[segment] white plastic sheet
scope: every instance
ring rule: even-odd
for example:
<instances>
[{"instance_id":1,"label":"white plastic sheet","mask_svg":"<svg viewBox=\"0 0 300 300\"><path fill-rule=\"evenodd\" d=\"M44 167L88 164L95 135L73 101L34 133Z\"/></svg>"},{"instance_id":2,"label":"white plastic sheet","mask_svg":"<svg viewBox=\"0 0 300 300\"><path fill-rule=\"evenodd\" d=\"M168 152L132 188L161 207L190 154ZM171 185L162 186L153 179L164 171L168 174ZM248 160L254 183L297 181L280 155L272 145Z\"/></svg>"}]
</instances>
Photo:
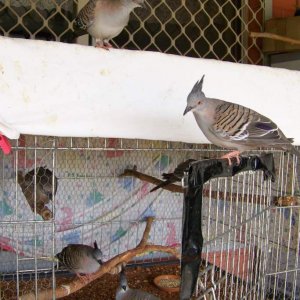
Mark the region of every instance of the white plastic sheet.
<instances>
[{"instance_id":1,"label":"white plastic sheet","mask_svg":"<svg viewBox=\"0 0 300 300\"><path fill-rule=\"evenodd\" d=\"M195 82L205 73L204 90L206 95L245 105L264 114L277 123L288 137L294 137L296 144L300 144L300 133L298 129L300 84L300 72L204 59L190 58L151 52L120 50L115 49L108 51L91 47L51 42L0 37L0 131L10 138L18 138L19 133L56 136L137 138L155 140L179 141L195 143L203 143L207 142L197 125L192 114L183 116L187 96Z\"/></svg>"}]
</instances>

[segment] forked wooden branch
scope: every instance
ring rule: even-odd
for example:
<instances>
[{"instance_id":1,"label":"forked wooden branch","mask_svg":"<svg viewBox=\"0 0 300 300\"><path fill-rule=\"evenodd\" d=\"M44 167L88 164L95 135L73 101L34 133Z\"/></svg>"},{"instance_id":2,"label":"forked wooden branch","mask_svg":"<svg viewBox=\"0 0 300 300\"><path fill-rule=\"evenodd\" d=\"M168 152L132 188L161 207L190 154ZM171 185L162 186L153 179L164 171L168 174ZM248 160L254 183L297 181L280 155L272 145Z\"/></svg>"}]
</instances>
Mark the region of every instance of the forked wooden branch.
<instances>
[{"instance_id":1,"label":"forked wooden branch","mask_svg":"<svg viewBox=\"0 0 300 300\"><path fill-rule=\"evenodd\" d=\"M262 204L267 201L266 197L259 195L254 196L245 194L233 194L228 192L226 193L219 191L211 191L208 189L203 189L203 196L206 197L221 200L219 201L243 202L247 202L247 201L255 203ZM146 174L139 172L135 169L125 169L123 173L118 177L132 176L141 180L157 185L164 181L161 180ZM184 191L182 187L175 184L171 184L166 186L161 187L161 188L172 192L183 193Z\"/></svg>"},{"instance_id":2,"label":"forked wooden branch","mask_svg":"<svg viewBox=\"0 0 300 300\"><path fill-rule=\"evenodd\" d=\"M103 264L100 269L96 273L91 276L91 281L85 284L76 277L72 282L65 285L61 285L56 287L54 291L55 298L59 299L66 296L71 294L81 289L86 285L98 278L111 271L113 268L122 263L127 263L135 257L144 253L153 251L164 252L168 253L178 258L179 258L179 254L177 250L173 247L162 246L158 245L148 245L147 243L154 218L150 216L147 220L146 227L143 234L141 241L137 247L133 249L127 251L114 257L108 261ZM53 299L53 289L47 289L39 292L36 298L40 300L48 300ZM35 295L34 293L28 293L19 298L21 300L32 300L36 299Z\"/></svg>"},{"instance_id":3,"label":"forked wooden branch","mask_svg":"<svg viewBox=\"0 0 300 300\"><path fill-rule=\"evenodd\" d=\"M300 40L291 38L288 37L275 34L266 32L250 32L250 37L255 38L264 38L276 40L288 43L295 45L300 45Z\"/></svg>"},{"instance_id":4,"label":"forked wooden branch","mask_svg":"<svg viewBox=\"0 0 300 300\"><path fill-rule=\"evenodd\" d=\"M132 169L125 169L123 173L118 176L121 177L132 176L141 180L144 181L151 183L155 185L158 185L163 182L163 181L155 177L139 172L134 168ZM161 188L172 192L174 192L183 193L183 189L181 186L174 184L170 184Z\"/></svg>"}]
</instances>

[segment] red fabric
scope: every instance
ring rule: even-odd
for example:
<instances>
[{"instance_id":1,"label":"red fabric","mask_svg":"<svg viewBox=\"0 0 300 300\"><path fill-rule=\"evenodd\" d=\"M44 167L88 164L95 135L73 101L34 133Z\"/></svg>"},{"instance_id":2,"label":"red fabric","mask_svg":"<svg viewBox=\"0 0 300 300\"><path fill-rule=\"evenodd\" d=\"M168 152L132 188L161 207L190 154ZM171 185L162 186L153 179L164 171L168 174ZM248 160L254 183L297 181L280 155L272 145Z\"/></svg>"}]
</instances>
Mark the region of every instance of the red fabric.
<instances>
[{"instance_id":1,"label":"red fabric","mask_svg":"<svg viewBox=\"0 0 300 300\"><path fill-rule=\"evenodd\" d=\"M0 146L2 150L6 155L10 153L11 151L11 147L10 143L6 137L0 134Z\"/></svg>"}]
</instances>

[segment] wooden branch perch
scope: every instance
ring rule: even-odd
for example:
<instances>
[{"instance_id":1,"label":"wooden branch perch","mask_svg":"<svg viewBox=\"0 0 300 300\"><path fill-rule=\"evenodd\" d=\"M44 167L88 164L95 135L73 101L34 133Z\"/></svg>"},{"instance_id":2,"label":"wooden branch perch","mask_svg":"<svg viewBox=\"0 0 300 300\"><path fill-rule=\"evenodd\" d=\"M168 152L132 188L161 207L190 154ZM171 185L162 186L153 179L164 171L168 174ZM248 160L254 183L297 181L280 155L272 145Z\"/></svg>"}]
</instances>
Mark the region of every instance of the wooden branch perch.
<instances>
[{"instance_id":1,"label":"wooden branch perch","mask_svg":"<svg viewBox=\"0 0 300 300\"><path fill-rule=\"evenodd\" d=\"M300 45L300 40L295 39L284 36L279 35L271 33L265 32L250 32L250 37L254 38L264 38L276 40L288 43L295 45Z\"/></svg>"},{"instance_id":2,"label":"wooden branch perch","mask_svg":"<svg viewBox=\"0 0 300 300\"><path fill-rule=\"evenodd\" d=\"M179 258L179 254L175 248L171 247L156 245L148 245L147 242L151 228L154 218L150 216L147 220L146 227L143 234L141 241L137 247L133 249L127 251L114 257L108 261L104 263L96 273L91 276L91 281L85 284L76 277L71 283L64 285L57 286L54 292L56 300L71 294L79 290L92 281L101 277L105 274L111 271L113 268L122 263L127 263L135 257L144 253L153 251L164 252L168 253L178 258ZM39 292L37 298L40 300L49 300L53 299L53 289L47 289ZM36 299L34 293L28 293L19 298L21 300L32 300Z\"/></svg>"},{"instance_id":3,"label":"wooden branch perch","mask_svg":"<svg viewBox=\"0 0 300 300\"><path fill-rule=\"evenodd\" d=\"M203 197L210 197L214 199L218 199L222 201L245 202L249 199L249 201L255 203L262 204L266 201L265 197L258 195L236 194L232 194L228 192L226 193L219 191L211 191L208 189L203 189ZM141 180L157 185L164 181L161 180L146 174L137 171L135 167L132 169L125 169L123 173L118 177L132 176ZM173 192L183 193L184 192L182 187L178 185L174 184L170 184L161 188Z\"/></svg>"},{"instance_id":4,"label":"wooden branch perch","mask_svg":"<svg viewBox=\"0 0 300 300\"><path fill-rule=\"evenodd\" d=\"M151 183L155 185L158 185L163 182L163 181L155 177L139 172L134 168L132 169L125 169L123 173L118 176L121 177L132 176L141 180L144 181ZM162 187L162 188L171 192L174 192L183 193L183 189L181 186L174 184L169 184L169 185Z\"/></svg>"}]
</instances>

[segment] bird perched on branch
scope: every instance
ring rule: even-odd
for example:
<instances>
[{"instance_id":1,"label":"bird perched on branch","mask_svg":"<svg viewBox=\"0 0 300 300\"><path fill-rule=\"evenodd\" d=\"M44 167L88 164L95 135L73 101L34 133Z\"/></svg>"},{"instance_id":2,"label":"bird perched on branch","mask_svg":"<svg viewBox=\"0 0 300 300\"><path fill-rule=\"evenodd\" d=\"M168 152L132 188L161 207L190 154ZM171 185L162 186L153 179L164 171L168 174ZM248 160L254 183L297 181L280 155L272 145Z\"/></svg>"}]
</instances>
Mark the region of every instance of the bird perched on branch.
<instances>
[{"instance_id":1,"label":"bird perched on branch","mask_svg":"<svg viewBox=\"0 0 300 300\"><path fill-rule=\"evenodd\" d=\"M74 21L74 32L76 36L82 35L82 31L87 31L92 37L96 39L96 47L108 49L108 48L112 47L109 40L119 35L124 28L128 23L130 14L136 7L144 7L144 0L89 0L87 4L81 9Z\"/></svg>"},{"instance_id":2,"label":"bird perched on branch","mask_svg":"<svg viewBox=\"0 0 300 300\"><path fill-rule=\"evenodd\" d=\"M159 298L142 290L134 289L129 288L127 281L125 271L123 267L120 273L120 284L116 292L116 300L159 300Z\"/></svg>"},{"instance_id":3,"label":"bird perched on branch","mask_svg":"<svg viewBox=\"0 0 300 300\"><path fill-rule=\"evenodd\" d=\"M175 182L181 181L181 180L184 175L184 170L185 172L188 168L191 162L196 161L193 159L189 159L179 164L175 169L173 173L163 173L162 176L165 181L161 183L149 191L152 192L158 189L169 185Z\"/></svg>"},{"instance_id":4,"label":"bird perched on branch","mask_svg":"<svg viewBox=\"0 0 300 300\"><path fill-rule=\"evenodd\" d=\"M79 244L70 244L62 249L62 251L55 256L61 264L67 268L70 271L76 274L79 278L85 282L90 282L90 275L98 271L102 263L101 259L102 257L102 253L98 246L96 240L93 247L87 245Z\"/></svg>"},{"instance_id":5,"label":"bird perched on branch","mask_svg":"<svg viewBox=\"0 0 300 300\"><path fill-rule=\"evenodd\" d=\"M52 216L52 212L44 205L49 203L49 201L53 199L53 193L56 194L58 182L57 177L53 175L52 171L48 169L44 166L45 167L39 167L30 171L24 175L22 171L18 171L17 178L18 183L20 186L25 197L33 212L35 207L34 202L36 198L36 212L42 216L44 220L49 220ZM36 180L34 177L36 173Z\"/></svg>"},{"instance_id":6,"label":"bird perched on branch","mask_svg":"<svg viewBox=\"0 0 300 300\"><path fill-rule=\"evenodd\" d=\"M287 138L274 122L268 118L249 108L233 103L222 100L206 97L202 90L204 78L204 74L202 79L195 84L187 98L187 104L184 115L190 111L192 111L198 125L209 141L218 146L236 150L221 157L228 159L231 165L231 158L236 158L239 164L239 156L242 152L263 147L271 147L284 150L296 155L300 154L292 144L293 139Z\"/></svg>"}]
</instances>

